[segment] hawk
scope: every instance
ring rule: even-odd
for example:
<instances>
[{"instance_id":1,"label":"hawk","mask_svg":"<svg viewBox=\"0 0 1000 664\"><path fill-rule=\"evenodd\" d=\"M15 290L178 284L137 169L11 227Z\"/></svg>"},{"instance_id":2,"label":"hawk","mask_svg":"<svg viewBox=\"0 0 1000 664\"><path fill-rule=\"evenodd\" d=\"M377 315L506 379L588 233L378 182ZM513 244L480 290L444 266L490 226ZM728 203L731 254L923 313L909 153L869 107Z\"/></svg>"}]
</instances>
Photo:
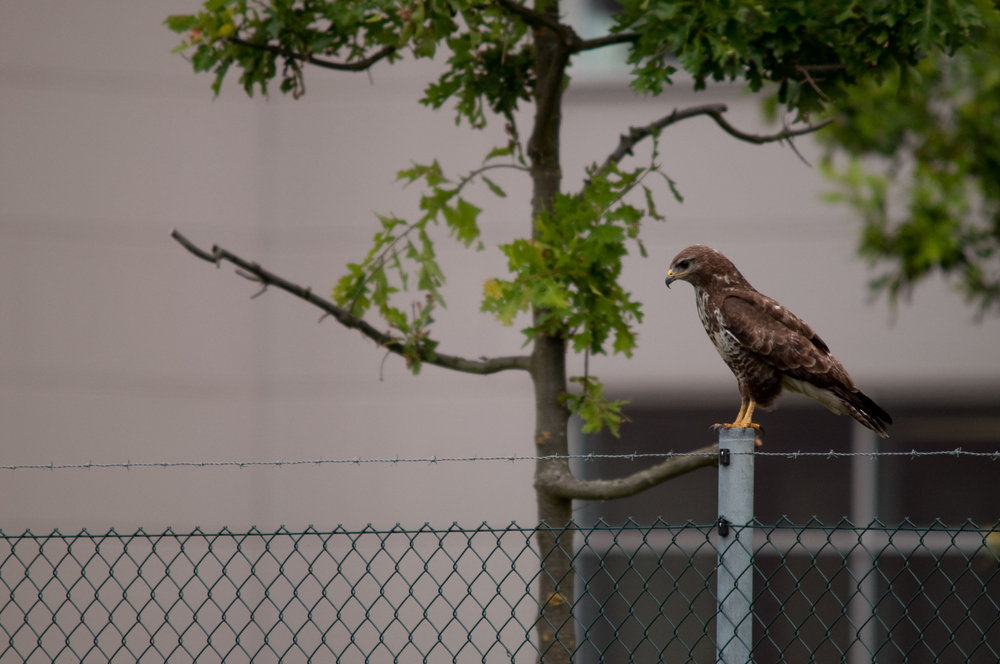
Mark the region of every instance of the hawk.
<instances>
[{"instance_id":1,"label":"hawk","mask_svg":"<svg viewBox=\"0 0 1000 664\"><path fill-rule=\"evenodd\" d=\"M755 290L728 259L720 253L704 245L694 245L681 251L673 260L667 274L666 286L678 280L690 282L695 290L697 308L701 322L720 355L736 376L742 401L741 408L735 422L723 427L758 428L751 420L756 405L769 410L783 389L803 394L816 400L835 413L849 415L882 437L887 437L886 425L892 422L890 415L856 387L845 369L831 353L825 342L804 322L779 303Z\"/></svg>"}]
</instances>

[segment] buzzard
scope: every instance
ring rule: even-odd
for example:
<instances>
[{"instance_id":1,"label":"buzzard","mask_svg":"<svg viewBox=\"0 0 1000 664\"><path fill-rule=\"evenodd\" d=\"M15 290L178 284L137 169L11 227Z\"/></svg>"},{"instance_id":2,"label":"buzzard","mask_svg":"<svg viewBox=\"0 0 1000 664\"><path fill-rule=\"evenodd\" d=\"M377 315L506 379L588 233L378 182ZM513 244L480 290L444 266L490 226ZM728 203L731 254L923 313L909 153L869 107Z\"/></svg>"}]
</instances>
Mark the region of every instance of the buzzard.
<instances>
[{"instance_id":1,"label":"buzzard","mask_svg":"<svg viewBox=\"0 0 1000 664\"><path fill-rule=\"evenodd\" d=\"M856 387L847 372L818 335L804 322L779 303L755 290L724 255L706 246L695 245L682 250L674 259L667 274L666 286L677 280L688 281L695 289L697 309L702 323L718 352L736 376L742 400L741 408L735 422L723 426L727 428L760 427L751 420L755 407L770 408L783 389L801 393L816 400L835 413L850 415L880 436L887 437L886 426L892 422L890 415Z\"/></svg>"}]
</instances>

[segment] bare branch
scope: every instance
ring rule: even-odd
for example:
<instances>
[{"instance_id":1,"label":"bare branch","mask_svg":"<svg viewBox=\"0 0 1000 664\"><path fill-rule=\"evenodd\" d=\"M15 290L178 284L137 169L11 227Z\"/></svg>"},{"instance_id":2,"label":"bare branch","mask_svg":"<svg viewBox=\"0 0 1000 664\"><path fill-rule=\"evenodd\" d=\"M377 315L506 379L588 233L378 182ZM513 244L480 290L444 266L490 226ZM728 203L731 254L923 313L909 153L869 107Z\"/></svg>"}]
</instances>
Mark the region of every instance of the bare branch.
<instances>
[{"instance_id":1,"label":"bare branch","mask_svg":"<svg viewBox=\"0 0 1000 664\"><path fill-rule=\"evenodd\" d=\"M669 115L643 127L630 127L628 135L621 135L619 145L609 156L596 174L602 173L613 165L618 163L627 155L631 155L633 147L639 142L657 131L682 120L700 115L706 115L725 112L728 108L723 104L708 104L680 110L676 109Z\"/></svg>"},{"instance_id":2,"label":"bare branch","mask_svg":"<svg viewBox=\"0 0 1000 664\"><path fill-rule=\"evenodd\" d=\"M547 468L536 475L535 488L562 499L597 500L607 500L623 498L634 495L668 480L701 468L718 464L718 444L714 444L683 455L679 455L653 466L624 477L605 480L582 480L575 477L570 470L567 461L553 462Z\"/></svg>"},{"instance_id":3,"label":"bare branch","mask_svg":"<svg viewBox=\"0 0 1000 664\"><path fill-rule=\"evenodd\" d=\"M611 45L626 43L633 43L639 39L639 35L632 33L619 33L598 38L583 40L582 39L575 43L574 48L574 52L579 52L597 49Z\"/></svg>"},{"instance_id":4,"label":"bare branch","mask_svg":"<svg viewBox=\"0 0 1000 664\"><path fill-rule=\"evenodd\" d=\"M734 127L725 120L721 113L716 113L710 114L719 126L725 131L732 136L743 141L758 144L787 140L796 137L814 132L827 126L833 122L832 118L823 121L815 125L810 124L803 128L799 129L795 129L785 128L781 131L774 134L764 135L746 133L739 130Z\"/></svg>"},{"instance_id":5,"label":"bare branch","mask_svg":"<svg viewBox=\"0 0 1000 664\"><path fill-rule=\"evenodd\" d=\"M805 80L820 97L826 101L830 101L830 97L824 93L820 89L817 84L817 81L821 81L824 79L816 79L814 80L807 69L801 66L796 66L796 70L803 75Z\"/></svg>"},{"instance_id":6,"label":"bare branch","mask_svg":"<svg viewBox=\"0 0 1000 664\"><path fill-rule=\"evenodd\" d=\"M795 64L789 65L783 64L772 69L776 73L784 73L793 71L813 73L819 74L836 72L845 70L846 66L842 64L810 65L805 65Z\"/></svg>"},{"instance_id":7,"label":"bare branch","mask_svg":"<svg viewBox=\"0 0 1000 664\"><path fill-rule=\"evenodd\" d=\"M171 236L190 252L203 260L219 265L224 260L236 266L241 270L254 276L264 287L275 286L302 299L319 308L346 327L357 330L389 351L401 355L404 351L404 344L397 338L376 328L344 309L323 298L314 295L311 290L288 281L218 246L213 246L211 253L197 247L176 230L172 230ZM440 353L425 353L421 347L420 360L429 364L471 374L490 374L509 369L531 370L530 356L516 356L489 358L476 360Z\"/></svg>"},{"instance_id":8,"label":"bare branch","mask_svg":"<svg viewBox=\"0 0 1000 664\"><path fill-rule=\"evenodd\" d=\"M204 251L189 241L175 229L171 231L171 236L190 252L201 259L218 265L218 261L215 256Z\"/></svg>"},{"instance_id":9,"label":"bare branch","mask_svg":"<svg viewBox=\"0 0 1000 664\"><path fill-rule=\"evenodd\" d=\"M275 45L254 43L240 38L232 37L229 41L234 44L265 51L288 58L298 60L324 68L343 71L361 71L366 70L380 60L395 52L397 46L389 45L384 47L366 58L352 62L341 63L316 57L310 54L301 54Z\"/></svg>"},{"instance_id":10,"label":"bare branch","mask_svg":"<svg viewBox=\"0 0 1000 664\"><path fill-rule=\"evenodd\" d=\"M659 130L682 120L701 115L709 115L725 132L742 141L758 144L787 140L822 129L831 123L833 119L828 119L818 124L798 129L785 128L775 134L763 135L745 133L732 126L722 115L728 110L725 104L708 104L688 108L681 110L675 109L671 114L643 127L630 127L629 133L621 136L619 145L608 157L596 173L602 173L625 157L632 154L632 150L637 143Z\"/></svg>"},{"instance_id":11,"label":"bare branch","mask_svg":"<svg viewBox=\"0 0 1000 664\"><path fill-rule=\"evenodd\" d=\"M802 163L806 165L807 167L812 168L812 164L801 154L795 145L792 138L788 138L786 141L789 146Z\"/></svg>"}]
</instances>

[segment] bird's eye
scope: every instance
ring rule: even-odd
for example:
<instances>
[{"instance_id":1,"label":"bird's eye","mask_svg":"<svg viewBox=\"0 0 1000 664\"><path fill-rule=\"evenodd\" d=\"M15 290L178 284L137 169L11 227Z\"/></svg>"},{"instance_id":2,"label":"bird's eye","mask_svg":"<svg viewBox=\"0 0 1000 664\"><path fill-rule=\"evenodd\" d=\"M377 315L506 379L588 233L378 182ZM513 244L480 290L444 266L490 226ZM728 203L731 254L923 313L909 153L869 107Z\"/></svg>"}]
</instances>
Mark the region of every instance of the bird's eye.
<instances>
[{"instance_id":1,"label":"bird's eye","mask_svg":"<svg viewBox=\"0 0 1000 664\"><path fill-rule=\"evenodd\" d=\"M686 270L689 266L689 261L687 260L683 260L677 264L678 269L683 270L681 271Z\"/></svg>"}]
</instances>

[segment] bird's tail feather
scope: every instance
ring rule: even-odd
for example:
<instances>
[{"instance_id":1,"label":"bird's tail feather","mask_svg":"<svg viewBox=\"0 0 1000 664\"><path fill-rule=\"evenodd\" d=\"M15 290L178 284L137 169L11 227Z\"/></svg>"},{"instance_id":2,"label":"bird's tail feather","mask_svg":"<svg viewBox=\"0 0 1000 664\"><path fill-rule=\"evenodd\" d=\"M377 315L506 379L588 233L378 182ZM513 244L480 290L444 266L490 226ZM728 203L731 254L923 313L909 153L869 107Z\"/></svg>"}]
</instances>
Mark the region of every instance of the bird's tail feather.
<instances>
[{"instance_id":1,"label":"bird's tail feather","mask_svg":"<svg viewBox=\"0 0 1000 664\"><path fill-rule=\"evenodd\" d=\"M892 423L892 417L869 397L860 391L845 392L840 395L848 407L851 415L865 426L884 438L889 437L885 426Z\"/></svg>"}]
</instances>

